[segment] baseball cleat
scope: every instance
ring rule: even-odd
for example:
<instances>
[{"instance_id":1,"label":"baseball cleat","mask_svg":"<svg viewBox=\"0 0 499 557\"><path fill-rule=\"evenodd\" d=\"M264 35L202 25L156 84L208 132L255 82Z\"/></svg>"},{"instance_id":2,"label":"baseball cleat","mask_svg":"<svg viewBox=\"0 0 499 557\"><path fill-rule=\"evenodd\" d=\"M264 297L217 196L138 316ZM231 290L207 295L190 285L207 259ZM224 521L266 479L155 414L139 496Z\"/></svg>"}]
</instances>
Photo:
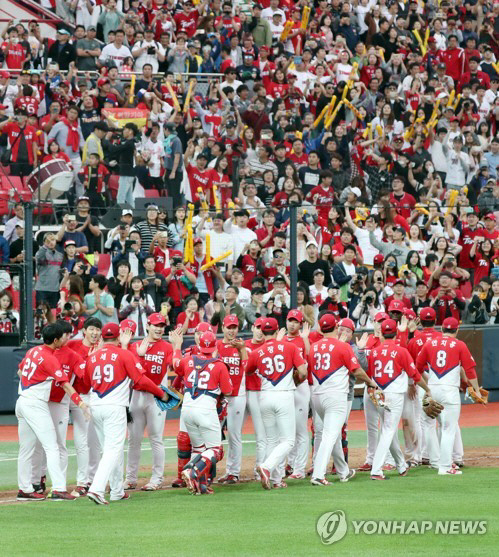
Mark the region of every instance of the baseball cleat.
<instances>
[{"instance_id":1,"label":"baseball cleat","mask_svg":"<svg viewBox=\"0 0 499 557\"><path fill-rule=\"evenodd\" d=\"M36 491L28 493L19 490L16 498L18 502L19 501L39 501L44 500L47 498L41 493L37 493Z\"/></svg>"},{"instance_id":2,"label":"baseball cleat","mask_svg":"<svg viewBox=\"0 0 499 557\"><path fill-rule=\"evenodd\" d=\"M261 466L260 465L257 469L257 470L260 476L262 487L267 490L271 490L270 477L270 472L266 469Z\"/></svg>"},{"instance_id":3,"label":"baseball cleat","mask_svg":"<svg viewBox=\"0 0 499 557\"><path fill-rule=\"evenodd\" d=\"M464 467L464 462L460 461L461 462L455 462L453 463L454 467L460 468L459 469Z\"/></svg>"},{"instance_id":4,"label":"baseball cleat","mask_svg":"<svg viewBox=\"0 0 499 557\"><path fill-rule=\"evenodd\" d=\"M214 495L214 490L205 482L200 482L199 485L199 492L195 494L197 495Z\"/></svg>"},{"instance_id":5,"label":"baseball cleat","mask_svg":"<svg viewBox=\"0 0 499 557\"><path fill-rule=\"evenodd\" d=\"M327 486L332 485L329 481L324 478L323 479L313 478L310 481L312 485L321 486Z\"/></svg>"},{"instance_id":6,"label":"baseball cleat","mask_svg":"<svg viewBox=\"0 0 499 557\"><path fill-rule=\"evenodd\" d=\"M239 479L238 476L234 475L228 475L225 483L228 484L235 484L239 483Z\"/></svg>"},{"instance_id":7,"label":"baseball cleat","mask_svg":"<svg viewBox=\"0 0 499 557\"><path fill-rule=\"evenodd\" d=\"M96 493L90 492L90 490L87 494L87 497L95 503L99 505L109 505L109 502L103 497Z\"/></svg>"},{"instance_id":8,"label":"baseball cleat","mask_svg":"<svg viewBox=\"0 0 499 557\"><path fill-rule=\"evenodd\" d=\"M291 476L293 473L293 469L288 463L285 468L285 475L287 476Z\"/></svg>"},{"instance_id":9,"label":"baseball cleat","mask_svg":"<svg viewBox=\"0 0 499 557\"><path fill-rule=\"evenodd\" d=\"M371 475L371 480L376 480L380 481L384 480L388 480L389 478L383 475Z\"/></svg>"},{"instance_id":10,"label":"baseball cleat","mask_svg":"<svg viewBox=\"0 0 499 557\"><path fill-rule=\"evenodd\" d=\"M217 482L223 484L221 483L226 483L230 475L227 472L225 475L219 478L218 478Z\"/></svg>"},{"instance_id":11,"label":"baseball cleat","mask_svg":"<svg viewBox=\"0 0 499 557\"><path fill-rule=\"evenodd\" d=\"M354 469L350 469L348 475L340 479L340 482L345 483L352 479L355 476L356 472Z\"/></svg>"},{"instance_id":12,"label":"baseball cleat","mask_svg":"<svg viewBox=\"0 0 499 557\"><path fill-rule=\"evenodd\" d=\"M117 499L111 499L112 503L113 502L124 500L127 500L131 498L130 494L126 492L125 492L123 496Z\"/></svg>"},{"instance_id":13,"label":"baseball cleat","mask_svg":"<svg viewBox=\"0 0 499 557\"><path fill-rule=\"evenodd\" d=\"M331 470L331 475L336 475L337 473L335 466L333 465L332 469Z\"/></svg>"},{"instance_id":14,"label":"baseball cleat","mask_svg":"<svg viewBox=\"0 0 499 557\"><path fill-rule=\"evenodd\" d=\"M289 476L289 479L304 479L305 477L305 475L300 473L294 473Z\"/></svg>"},{"instance_id":15,"label":"baseball cleat","mask_svg":"<svg viewBox=\"0 0 499 557\"><path fill-rule=\"evenodd\" d=\"M192 494L200 493L199 484L197 479L196 474L193 469L187 469L182 472L182 477L186 484L188 491Z\"/></svg>"},{"instance_id":16,"label":"baseball cleat","mask_svg":"<svg viewBox=\"0 0 499 557\"><path fill-rule=\"evenodd\" d=\"M365 463L357 469L357 471L362 472L370 472L372 468L372 465L366 462L367 463Z\"/></svg>"},{"instance_id":17,"label":"baseball cleat","mask_svg":"<svg viewBox=\"0 0 499 557\"><path fill-rule=\"evenodd\" d=\"M309 468L306 473L307 476L312 476L313 474L313 466Z\"/></svg>"},{"instance_id":18,"label":"baseball cleat","mask_svg":"<svg viewBox=\"0 0 499 557\"><path fill-rule=\"evenodd\" d=\"M153 491L158 490L161 488L161 484L154 484L150 482L141 488L142 491Z\"/></svg>"},{"instance_id":19,"label":"baseball cleat","mask_svg":"<svg viewBox=\"0 0 499 557\"><path fill-rule=\"evenodd\" d=\"M88 491L88 487L84 486L77 486L71 493L74 497L78 497L87 495Z\"/></svg>"},{"instance_id":20,"label":"baseball cleat","mask_svg":"<svg viewBox=\"0 0 499 557\"><path fill-rule=\"evenodd\" d=\"M59 501L67 500L71 500L71 501L76 499L79 497L74 496L68 492L66 491L60 491L52 490L51 494L48 497L49 499Z\"/></svg>"},{"instance_id":21,"label":"baseball cleat","mask_svg":"<svg viewBox=\"0 0 499 557\"><path fill-rule=\"evenodd\" d=\"M424 465L430 465L430 460L426 458L422 458L421 464Z\"/></svg>"},{"instance_id":22,"label":"baseball cleat","mask_svg":"<svg viewBox=\"0 0 499 557\"><path fill-rule=\"evenodd\" d=\"M42 494L44 493L44 489L41 484L32 484L32 485L34 492L39 493L37 494Z\"/></svg>"},{"instance_id":23,"label":"baseball cleat","mask_svg":"<svg viewBox=\"0 0 499 557\"><path fill-rule=\"evenodd\" d=\"M396 467L393 465L389 464L385 464L382 469L384 471L391 471L395 470Z\"/></svg>"},{"instance_id":24,"label":"baseball cleat","mask_svg":"<svg viewBox=\"0 0 499 557\"><path fill-rule=\"evenodd\" d=\"M440 471L439 470L438 475L462 475L462 473L459 469L455 468L451 468L451 469L444 471Z\"/></svg>"},{"instance_id":25,"label":"baseball cleat","mask_svg":"<svg viewBox=\"0 0 499 557\"><path fill-rule=\"evenodd\" d=\"M125 481L123 487L126 490L135 490L137 487L137 483L135 482Z\"/></svg>"},{"instance_id":26,"label":"baseball cleat","mask_svg":"<svg viewBox=\"0 0 499 557\"><path fill-rule=\"evenodd\" d=\"M286 483L283 481L282 481L278 483L273 483L272 487L275 489L279 489L286 488L288 487Z\"/></svg>"},{"instance_id":27,"label":"baseball cleat","mask_svg":"<svg viewBox=\"0 0 499 557\"><path fill-rule=\"evenodd\" d=\"M399 473L399 476L404 477L408 475L408 470L410 469L406 468L404 471Z\"/></svg>"},{"instance_id":28,"label":"baseball cleat","mask_svg":"<svg viewBox=\"0 0 499 557\"><path fill-rule=\"evenodd\" d=\"M172 487L175 488L182 488L186 487L186 484L182 478L176 478L172 483Z\"/></svg>"},{"instance_id":29,"label":"baseball cleat","mask_svg":"<svg viewBox=\"0 0 499 557\"><path fill-rule=\"evenodd\" d=\"M419 466L419 463L416 461L412 460L408 460L406 463L409 468L413 468Z\"/></svg>"},{"instance_id":30,"label":"baseball cleat","mask_svg":"<svg viewBox=\"0 0 499 557\"><path fill-rule=\"evenodd\" d=\"M40 486L42 490L42 492L45 492L46 488L46 475L43 475L41 478L40 482Z\"/></svg>"}]
</instances>

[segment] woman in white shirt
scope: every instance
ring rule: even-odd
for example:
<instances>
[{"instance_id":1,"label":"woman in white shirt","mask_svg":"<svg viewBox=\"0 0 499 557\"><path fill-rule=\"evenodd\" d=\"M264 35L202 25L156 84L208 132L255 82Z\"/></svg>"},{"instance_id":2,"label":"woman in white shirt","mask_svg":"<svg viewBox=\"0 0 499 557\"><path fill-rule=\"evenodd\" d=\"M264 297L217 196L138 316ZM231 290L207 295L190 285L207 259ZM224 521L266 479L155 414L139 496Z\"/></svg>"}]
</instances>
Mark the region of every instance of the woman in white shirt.
<instances>
[{"instance_id":1,"label":"woman in white shirt","mask_svg":"<svg viewBox=\"0 0 499 557\"><path fill-rule=\"evenodd\" d=\"M420 256L422 265L424 265L425 261L426 248L427 244L423 239L422 231L420 227L416 224L411 224L409 231L409 236L408 240L409 246L412 250L416 251Z\"/></svg>"},{"instance_id":2,"label":"woman in white shirt","mask_svg":"<svg viewBox=\"0 0 499 557\"><path fill-rule=\"evenodd\" d=\"M141 336L146 334L147 316L155 312L154 302L150 295L144 293L142 280L138 277L134 277L131 282L131 293L123 297L120 306L119 317L120 321L124 319L130 319L136 323L137 327L137 334Z\"/></svg>"}]
</instances>

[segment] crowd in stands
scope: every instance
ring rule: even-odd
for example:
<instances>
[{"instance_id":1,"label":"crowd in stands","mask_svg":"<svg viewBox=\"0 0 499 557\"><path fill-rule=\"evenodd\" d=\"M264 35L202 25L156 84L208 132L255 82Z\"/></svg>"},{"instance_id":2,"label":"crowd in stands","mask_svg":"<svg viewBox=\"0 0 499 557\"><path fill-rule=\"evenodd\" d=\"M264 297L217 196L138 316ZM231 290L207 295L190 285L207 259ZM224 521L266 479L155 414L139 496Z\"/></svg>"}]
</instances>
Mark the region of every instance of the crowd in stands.
<instances>
[{"instance_id":1,"label":"crowd in stands","mask_svg":"<svg viewBox=\"0 0 499 557\"><path fill-rule=\"evenodd\" d=\"M49 9L64 9L75 27L60 23L55 40L41 36L38 22L7 24L2 33L0 83L0 153L5 173L25 180L43 163L62 159L75 177L59 230L41 237L35 246L37 331L57 313L71 321L76 335L88 316L103 322L133 320L142 335L149 314L160 311L167 318L167 331L179 325L189 335L202 320L219 330L225 314L237 314L241 329L249 329L257 317L271 315L283 325L290 307L290 206L297 205L298 307L312 329L321 311L353 319L358 329L371 328L376 311L385 310L404 327L415 328L420 308L434 306L438 324L451 315L468 324L499 324L499 93L499 3L487 0L420 2L315 0L266 0L257 5L245 1L77 0L54 3L41 1ZM19 202L5 218L5 229L0 241L0 259L3 264L24 262L24 206ZM19 324L8 271L0 270L0 331L11 332ZM135 203L151 192L171 200L172 211L151 203L144 218L137 214ZM139 109L144 122L119 124L111 111L116 108ZM101 218L117 203L121 208L121 224L108 231Z\"/></svg>"}]
</instances>

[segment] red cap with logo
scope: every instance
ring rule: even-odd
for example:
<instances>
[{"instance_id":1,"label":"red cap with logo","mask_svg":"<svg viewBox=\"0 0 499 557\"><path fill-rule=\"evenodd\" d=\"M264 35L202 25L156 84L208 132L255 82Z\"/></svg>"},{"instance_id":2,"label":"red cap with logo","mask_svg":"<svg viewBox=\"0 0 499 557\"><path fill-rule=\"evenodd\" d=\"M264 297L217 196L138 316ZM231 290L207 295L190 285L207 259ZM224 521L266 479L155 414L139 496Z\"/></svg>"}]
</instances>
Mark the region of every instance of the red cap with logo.
<instances>
[{"instance_id":1,"label":"red cap with logo","mask_svg":"<svg viewBox=\"0 0 499 557\"><path fill-rule=\"evenodd\" d=\"M426 308L422 308L420 312L420 316L421 320L428 321L435 321L436 319L436 313L434 309L430 307L424 307Z\"/></svg>"},{"instance_id":2,"label":"red cap with logo","mask_svg":"<svg viewBox=\"0 0 499 557\"><path fill-rule=\"evenodd\" d=\"M118 338L120 333L120 329L118 325L114 323L106 323L102 328L102 338L105 339L113 339Z\"/></svg>"},{"instance_id":3,"label":"red cap with logo","mask_svg":"<svg viewBox=\"0 0 499 557\"><path fill-rule=\"evenodd\" d=\"M136 322L130 319L126 319L122 321L121 321L119 326L120 330L120 331L124 331L128 329L130 329L134 335L137 329L137 325Z\"/></svg>"},{"instance_id":4,"label":"red cap with logo","mask_svg":"<svg viewBox=\"0 0 499 557\"><path fill-rule=\"evenodd\" d=\"M375 315L374 320L377 322L382 322L387 319L389 319L389 315L387 313L383 312L379 312Z\"/></svg>"},{"instance_id":5,"label":"red cap with logo","mask_svg":"<svg viewBox=\"0 0 499 557\"><path fill-rule=\"evenodd\" d=\"M297 309L293 309L289 311L287 316L287 320L291 320L292 319L296 320L300 323L302 323L304 319L303 315L301 311Z\"/></svg>"},{"instance_id":6,"label":"red cap with logo","mask_svg":"<svg viewBox=\"0 0 499 557\"><path fill-rule=\"evenodd\" d=\"M383 334L391 334L396 333L397 329L397 324L395 320L391 319L387 319L382 323L381 328L381 330Z\"/></svg>"},{"instance_id":7,"label":"red cap with logo","mask_svg":"<svg viewBox=\"0 0 499 557\"><path fill-rule=\"evenodd\" d=\"M381 264L384 262L384 258L383 254L376 254L378 255L374 256L373 263L376 264Z\"/></svg>"},{"instance_id":8,"label":"red cap with logo","mask_svg":"<svg viewBox=\"0 0 499 557\"><path fill-rule=\"evenodd\" d=\"M444 319L442 326L442 330L457 330L459 327L459 323L456 318L451 317Z\"/></svg>"},{"instance_id":9,"label":"red cap with logo","mask_svg":"<svg viewBox=\"0 0 499 557\"><path fill-rule=\"evenodd\" d=\"M392 300L389 305L388 310L390 312L398 311L399 312L403 312L405 306L404 305L400 300Z\"/></svg>"},{"instance_id":10,"label":"red cap with logo","mask_svg":"<svg viewBox=\"0 0 499 557\"><path fill-rule=\"evenodd\" d=\"M153 325L160 326L158 325L165 326L166 326L166 321L164 316L160 313L152 313L148 318L148 323Z\"/></svg>"},{"instance_id":11,"label":"red cap with logo","mask_svg":"<svg viewBox=\"0 0 499 557\"><path fill-rule=\"evenodd\" d=\"M210 354L215 351L216 347L217 338L213 332L205 332L200 336L199 346L199 350L204 354Z\"/></svg>"},{"instance_id":12,"label":"red cap with logo","mask_svg":"<svg viewBox=\"0 0 499 557\"><path fill-rule=\"evenodd\" d=\"M404 308L403 313L409 320L413 320L417 318L416 314L413 310L408 308Z\"/></svg>"},{"instance_id":13,"label":"red cap with logo","mask_svg":"<svg viewBox=\"0 0 499 557\"><path fill-rule=\"evenodd\" d=\"M336 319L334 315L330 313L329 313L322 315L320 319L319 320L319 324L320 330L324 333L330 332L335 328L336 324Z\"/></svg>"},{"instance_id":14,"label":"red cap with logo","mask_svg":"<svg viewBox=\"0 0 499 557\"><path fill-rule=\"evenodd\" d=\"M205 322L202 322L198 324L195 330L195 332L200 333L209 332L213 332L213 330L210 324Z\"/></svg>"},{"instance_id":15,"label":"red cap with logo","mask_svg":"<svg viewBox=\"0 0 499 557\"><path fill-rule=\"evenodd\" d=\"M264 332L273 332L278 330L279 326L277 320L274 318L265 318L261 326L261 330Z\"/></svg>"},{"instance_id":16,"label":"red cap with logo","mask_svg":"<svg viewBox=\"0 0 499 557\"><path fill-rule=\"evenodd\" d=\"M261 328L262 325L265 320L265 318L264 317L260 317L256 319L254 323L254 326L258 328Z\"/></svg>"},{"instance_id":17,"label":"red cap with logo","mask_svg":"<svg viewBox=\"0 0 499 557\"><path fill-rule=\"evenodd\" d=\"M347 318L343 318L338 322L338 326L348 328L353 331L355 330L355 325L353 321L351 319Z\"/></svg>"},{"instance_id":18,"label":"red cap with logo","mask_svg":"<svg viewBox=\"0 0 499 557\"><path fill-rule=\"evenodd\" d=\"M235 326L239 327L239 321L237 316L235 315L229 315L224 318L223 322L223 326L228 327Z\"/></svg>"}]
</instances>

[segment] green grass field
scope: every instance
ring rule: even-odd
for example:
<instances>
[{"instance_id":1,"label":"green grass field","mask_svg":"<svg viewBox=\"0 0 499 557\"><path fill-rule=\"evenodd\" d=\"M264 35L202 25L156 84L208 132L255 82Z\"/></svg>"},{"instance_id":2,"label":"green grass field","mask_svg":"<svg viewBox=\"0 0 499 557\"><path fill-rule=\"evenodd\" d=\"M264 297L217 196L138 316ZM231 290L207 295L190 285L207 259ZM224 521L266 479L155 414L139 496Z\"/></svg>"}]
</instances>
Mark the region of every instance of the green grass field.
<instances>
[{"instance_id":1,"label":"green grass field","mask_svg":"<svg viewBox=\"0 0 499 557\"><path fill-rule=\"evenodd\" d=\"M399 555L494 555L499 542L499 476L497 468L465 468L461 477L440 477L432 470L417 467L404 479L393 473L389 482L372 482L366 474L359 473L350 483L342 484L333 478L333 485L328 488L313 487L307 480L289 482L289 489L266 492L255 482L224 487L215 485L215 496L193 497L184 490L167 490L150 493L132 491L131 500L100 507L85 499L72 502L0 503L1 542L0 555L11 556L161 556L165 555L276 556L326 555L336 550L343 555ZM354 533L351 520L432 520L487 520L487 532L483 535L438 535L434 533L402 535L371 535ZM347 536L333 545L323 545L316 531L317 520L324 513L338 510L345 511L348 524ZM16 489L16 443L0 443L0 491ZM463 429L463 441L467 447L496 447L499 436L499 426ZM166 438L167 467L171 475L176 463L174 439ZM353 448L365 446L365 432L355 431L349 434L349 445ZM244 453L251 458L255 451L251 436L245 436ZM142 475L147 476L150 453L145 442L141 464L146 467ZM74 482L75 458L70 455L68 476L70 485ZM69 454L74 454L70 443Z\"/></svg>"}]
</instances>

